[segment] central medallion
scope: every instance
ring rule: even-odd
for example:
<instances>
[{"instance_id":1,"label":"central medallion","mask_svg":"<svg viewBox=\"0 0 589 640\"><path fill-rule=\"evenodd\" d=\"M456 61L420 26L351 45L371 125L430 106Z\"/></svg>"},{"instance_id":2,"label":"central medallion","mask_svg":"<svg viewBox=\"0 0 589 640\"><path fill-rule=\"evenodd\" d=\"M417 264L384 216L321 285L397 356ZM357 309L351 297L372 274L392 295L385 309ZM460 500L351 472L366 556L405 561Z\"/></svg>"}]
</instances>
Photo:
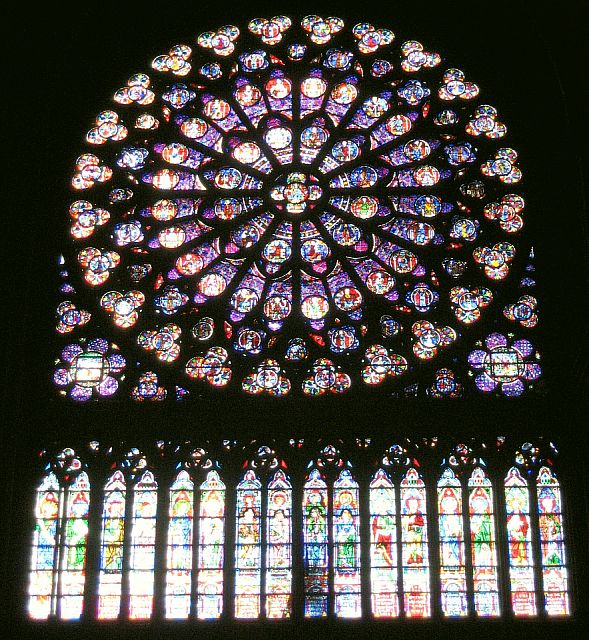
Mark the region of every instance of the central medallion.
<instances>
[{"instance_id":1,"label":"central medallion","mask_svg":"<svg viewBox=\"0 0 589 640\"><path fill-rule=\"evenodd\" d=\"M287 212L297 215L304 213L308 209L312 209L321 197L323 193L317 179L313 176L298 172L292 172L278 177L275 184L270 193L270 197L278 209L286 209Z\"/></svg>"}]
</instances>

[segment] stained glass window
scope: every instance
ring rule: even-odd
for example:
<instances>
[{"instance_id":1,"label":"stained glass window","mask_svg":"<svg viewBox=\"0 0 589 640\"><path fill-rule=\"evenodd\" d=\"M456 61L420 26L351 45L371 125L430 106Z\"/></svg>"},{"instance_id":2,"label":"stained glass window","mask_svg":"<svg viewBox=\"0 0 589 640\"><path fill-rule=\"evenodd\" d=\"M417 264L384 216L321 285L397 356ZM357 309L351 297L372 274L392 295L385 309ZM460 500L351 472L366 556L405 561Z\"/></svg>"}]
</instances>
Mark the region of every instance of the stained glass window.
<instances>
[{"instance_id":1,"label":"stained glass window","mask_svg":"<svg viewBox=\"0 0 589 640\"><path fill-rule=\"evenodd\" d=\"M102 515L101 540L101 556L100 560L98 617L102 619L116 619L120 613L122 589L124 539L125 533L126 499L126 481L122 471L116 470L105 485Z\"/></svg>"},{"instance_id":2,"label":"stained glass window","mask_svg":"<svg viewBox=\"0 0 589 640\"><path fill-rule=\"evenodd\" d=\"M318 468L313 468L308 475L303 492L303 524L305 617L322 617L332 614L338 617L352 618L361 617L361 572L360 547L359 486L349 469L344 468L329 482ZM331 454L331 448L327 446L322 453Z\"/></svg>"},{"instance_id":3,"label":"stained glass window","mask_svg":"<svg viewBox=\"0 0 589 640\"><path fill-rule=\"evenodd\" d=\"M448 616L466 616L468 611L465 558L464 531L462 503L462 490L460 481L451 468L446 468L443 472L438 484L437 494L440 549L440 572L442 612Z\"/></svg>"},{"instance_id":4,"label":"stained glass window","mask_svg":"<svg viewBox=\"0 0 589 640\"><path fill-rule=\"evenodd\" d=\"M182 469L178 474L170 490L168 541L166 595L166 617L171 618L188 618L191 609L192 575L194 545L193 541L194 537L194 485L188 473Z\"/></svg>"},{"instance_id":5,"label":"stained glass window","mask_svg":"<svg viewBox=\"0 0 589 640\"><path fill-rule=\"evenodd\" d=\"M513 611L516 616L531 616L536 615L534 563L532 548L532 533L530 517L530 494L528 484L516 467L512 467L509 471L505 480L505 496L507 519L507 532L511 594L511 603Z\"/></svg>"},{"instance_id":6,"label":"stained glass window","mask_svg":"<svg viewBox=\"0 0 589 640\"><path fill-rule=\"evenodd\" d=\"M57 332L62 339L53 379L61 394L81 402L118 395L143 403L188 398L213 387L254 395L332 395L387 385L394 395L418 395L438 398L482 394L519 396L534 387L542 372L533 334L539 319L532 260L534 252L523 234L526 204L520 185L523 173L501 112L489 103L477 83L439 53L417 40L399 40L390 28L311 15L297 21L285 16L255 19L243 26L228 25L197 35L193 44L177 44L153 58L150 73L136 73L114 91L113 105L95 116L75 162L70 186L77 192L68 209L71 243L61 260L61 299L57 309Z\"/></svg>"},{"instance_id":7,"label":"stained glass window","mask_svg":"<svg viewBox=\"0 0 589 640\"><path fill-rule=\"evenodd\" d=\"M372 475L359 473L334 445L322 446L319 457L309 463L306 450L291 440L289 455L282 460L270 446L258 447L254 455L238 462L241 472L231 486L224 483L218 465L200 448L192 449L189 460L180 452L173 474L163 473L159 492L153 469L137 448L115 460L110 446L94 450L87 463L66 448L44 469L36 493L28 601L31 619L148 619L156 615L171 619L214 620L226 615L239 620L298 618L393 618L496 617L503 615L501 602L510 600L515 616L538 616L542 601L547 616L567 616L571 614L570 561L567 555L561 486L553 467L554 447L549 452L527 442L506 460L507 476L489 471L484 460L462 443L440 461L434 454L438 439L424 441L432 453L419 460L411 454L421 450L407 442L389 446ZM90 470L107 460L114 470L96 496L100 529L89 536ZM231 574L234 603L225 611L227 562L234 562ZM226 496L235 501L235 527L225 528ZM296 485L288 471L290 463L308 472ZM505 499L496 510L493 478L497 478ZM356 441L361 453L374 453L370 439ZM501 552L506 554L505 587L500 579ZM301 512L293 514L293 495L299 494ZM158 511L158 499L167 500L167 508ZM430 544L428 529L435 534L436 544ZM170 451L179 452L181 447L169 442ZM505 440L497 438L499 457ZM368 504L360 503L363 491ZM434 512L427 502L432 495Z\"/></svg>"},{"instance_id":8,"label":"stained glass window","mask_svg":"<svg viewBox=\"0 0 589 640\"><path fill-rule=\"evenodd\" d=\"M66 447L46 466L42 481L36 491L35 522L32 547L28 605L30 617L36 619L55 618L65 620L77 620L82 616L86 578L86 569L90 491L89 478L74 450Z\"/></svg>"},{"instance_id":9,"label":"stained glass window","mask_svg":"<svg viewBox=\"0 0 589 640\"><path fill-rule=\"evenodd\" d=\"M139 619L149 618L152 612L153 604L154 574L157 505L157 484L151 471L145 471L133 489L133 497L129 579L130 603L129 617Z\"/></svg>"},{"instance_id":10,"label":"stained glass window","mask_svg":"<svg viewBox=\"0 0 589 640\"><path fill-rule=\"evenodd\" d=\"M569 602L567 560L565 552L560 485L554 473L547 467L542 467L539 472L537 480L537 493L541 551L542 577L544 593L544 605L547 614L551 616L565 615L569 613Z\"/></svg>"},{"instance_id":11,"label":"stained glass window","mask_svg":"<svg viewBox=\"0 0 589 640\"><path fill-rule=\"evenodd\" d=\"M425 483L415 468L409 468L401 482L400 498L401 502L402 567L403 580L404 608L407 617L429 617L431 613L431 596L427 523L427 511Z\"/></svg>"},{"instance_id":12,"label":"stained glass window","mask_svg":"<svg viewBox=\"0 0 589 640\"><path fill-rule=\"evenodd\" d=\"M57 477L54 473L49 473L43 479L37 490L35 513L35 526L32 549L32 561L29 591L29 613L32 618L44 619L55 612L54 596L55 592L54 578L57 566L57 540L62 507L61 502L61 491Z\"/></svg>"},{"instance_id":13,"label":"stained glass window","mask_svg":"<svg viewBox=\"0 0 589 640\"><path fill-rule=\"evenodd\" d=\"M225 530L225 486L216 470L209 470L195 494L193 481L187 471L182 470L177 475L170 492L166 601L166 617L171 618L189 618L194 607L196 617L204 619L214 619L220 617L223 606L223 573ZM196 598L192 596L194 587ZM195 521L194 513L199 514Z\"/></svg>"},{"instance_id":14,"label":"stained glass window","mask_svg":"<svg viewBox=\"0 0 589 640\"><path fill-rule=\"evenodd\" d=\"M260 601L262 562L261 555L261 483L253 470L248 470L237 488L236 544L235 611L236 618L258 618L260 614Z\"/></svg>"},{"instance_id":15,"label":"stained glass window","mask_svg":"<svg viewBox=\"0 0 589 640\"><path fill-rule=\"evenodd\" d=\"M343 469L335 481L333 489L333 548L335 607L335 613L337 617L355 618L361 616L360 575L360 557L359 486L348 469Z\"/></svg>"},{"instance_id":16,"label":"stained glass window","mask_svg":"<svg viewBox=\"0 0 589 640\"><path fill-rule=\"evenodd\" d=\"M286 474L281 468L271 472L266 487L251 468L244 475L237 489L237 506L235 608L235 618L257 618L262 614L269 618L288 618L292 612L292 486ZM261 448L258 453L265 453L265 448Z\"/></svg>"},{"instance_id":17,"label":"stained glass window","mask_svg":"<svg viewBox=\"0 0 589 640\"><path fill-rule=\"evenodd\" d=\"M496 616L500 614L497 557L493 491L491 482L481 467L477 467L473 471L468 481L469 493L469 509L471 540L471 555L473 571L474 597L475 610L479 616Z\"/></svg>"},{"instance_id":18,"label":"stained glass window","mask_svg":"<svg viewBox=\"0 0 589 640\"><path fill-rule=\"evenodd\" d=\"M220 617L223 607L223 572L225 532L225 486L216 470L211 470L207 474L205 481L200 485L199 525L199 534L197 596L197 617L205 619L212 619Z\"/></svg>"},{"instance_id":19,"label":"stained glass window","mask_svg":"<svg viewBox=\"0 0 589 640\"><path fill-rule=\"evenodd\" d=\"M305 617L321 617L326 616L328 611L329 573L328 498L327 483L318 469L312 469L304 486L303 509L304 536L305 612Z\"/></svg>"},{"instance_id":20,"label":"stained glass window","mask_svg":"<svg viewBox=\"0 0 589 640\"><path fill-rule=\"evenodd\" d=\"M79 619L83 610L83 599L85 580L88 528L88 517L90 497L90 489L88 475L84 472L80 472L71 485L67 488L65 508L65 527L60 570L60 617L67 619Z\"/></svg>"},{"instance_id":21,"label":"stained glass window","mask_svg":"<svg viewBox=\"0 0 589 640\"><path fill-rule=\"evenodd\" d=\"M267 555L266 568L267 572L266 583L266 614L268 618L283 618L290 617L292 610L292 602L291 597L292 583L292 486L286 475L282 470L278 470L268 484L268 494L266 528L266 541Z\"/></svg>"},{"instance_id":22,"label":"stained glass window","mask_svg":"<svg viewBox=\"0 0 589 640\"><path fill-rule=\"evenodd\" d=\"M373 477L370 485L371 577L372 610L374 617L395 617L399 615L398 583L397 516L395 489L390 477L383 469L379 469Z\"/></svg>"}]
</instances>

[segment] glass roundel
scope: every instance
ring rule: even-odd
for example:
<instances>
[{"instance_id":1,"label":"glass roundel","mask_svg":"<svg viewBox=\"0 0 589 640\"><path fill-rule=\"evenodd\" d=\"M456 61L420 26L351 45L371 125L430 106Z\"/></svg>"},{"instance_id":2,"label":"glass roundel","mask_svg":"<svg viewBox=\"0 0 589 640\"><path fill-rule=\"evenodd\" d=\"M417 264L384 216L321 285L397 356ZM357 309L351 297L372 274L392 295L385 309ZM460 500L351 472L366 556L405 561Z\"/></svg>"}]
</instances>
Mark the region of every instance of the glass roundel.
<instances>
[{"instance_id":1,"label":"glass roundel","mask_svg":"<svg viewBox=\"0 0 589 640\"><path fill-rule=\"evenodd\" d=\"M531 335L538 322L531 250L519 241L526 206L520 187L522 172L498 110L481 99L478 84L417 40L399 41L391 30L364 23L349 26L337 17L256 18L243 27L228 25L199 35L190 45L178 44L154 58L149 73L136 73L115 91L113 105L99 113L86 134L86 147L75 162L69 215L73 248L63 260L62 300L57 309L57 330L66 340L55 367L54 381L60 392L80 401L126 393L138 401L183 398L211 387L235 388L253 395L330 395L387 384L392 393L444 397L476 392L517 397L527 391L542 374Z\"/></svg>"}]
</instances>

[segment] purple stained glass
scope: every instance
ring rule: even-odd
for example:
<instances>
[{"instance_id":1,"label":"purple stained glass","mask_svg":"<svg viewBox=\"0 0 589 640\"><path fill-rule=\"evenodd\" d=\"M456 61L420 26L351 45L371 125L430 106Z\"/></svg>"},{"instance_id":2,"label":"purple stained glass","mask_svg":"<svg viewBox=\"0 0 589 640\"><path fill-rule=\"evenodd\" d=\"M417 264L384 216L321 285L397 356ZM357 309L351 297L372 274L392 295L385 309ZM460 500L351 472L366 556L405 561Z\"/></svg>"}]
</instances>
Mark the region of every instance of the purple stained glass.
<instances>
[{"instance_id":1,"label":"purple stained glass","mask_svg":"<svg viewBox=\"0 0 589 640\"><path fill-rule=\"evenodd\" d=\"M468 361L473 370L478 373L475 378L475 384L482 392L491 392L495 390L508 397L519 397L526 391L526 382L533 382L541 376L542 371L540 365L532 360L539 360L540 356L530 341L521 339L510 343L505 335L494 333L486 338L484 343L488 350L476 349L469 354Z\"/></svg>"},{"instance_id":2,"label":"purple stained glass","mask_svg":"<svg viewBox=\"0 0 589 640\"><path fill-rule=\"evenodd\" d=\"M83 337L63 350L54 382L60 393L79 401L124 394L140 401L149 398L123 379L127 361L165 383L150 399L175 398L174 387L201 387L190 398L213 386L248 393L323 395L298 374L296 360L288 356L288 340L313 341L315 353L300 351L301 359L327 360L341 373L337 394L366 385L387 384L396 393L413 384L426 396L431 374L424 361L435 359L438 370L451 369L464 396L477 390L519 397L541 374L532 340L519 336L510 344L496 320L511 319L528 331L538 323L537 312L522 319L516 296L502 309L489 301L504 298L518 268L519 236L524 225L525 200L518 191L522 175L517 152L502 140L509 133L497 108L479 102L480 87L461 70L443 65L441 55L417 40L397 41L390 28L311 15L298 21L286 16L253 19L245 26L227 25L196 35L194 46L177 44L153 58L150 74L137 73L113 93L113 107L96 115L85 137L91 151L75 159L71 187L80 193L68 210L76 264L59 264L64 278L76 270L89 294L113 320L98 338L93 331L99 320L80 305L71 286L60 306L58 332ZM208 347L227 351L222 378L190 374L194 359L207 358L187 339L178 340L174 358L152 358L139 348L144 332L156 332L170 315L185 337L206 317L214 326ZM387 315L412 339L400 342L393 355L408 365L399 376L364 376L364 363L346 357L347 348L333 347L333 332L347 326L355 336L353 348L367 354L390 336L379 318ZM283 366L279 385L272 391L251 379L271 362ZM422 322L440 332L433 348L414 327ZM479 345L476 323L499 327ZM119 330L125 331L124 352L111 353ZM479 238L497 237L495 244L484 245ZM490 201L498 186L509 191ZM463 342L471 357L457 356ZM477 370L468 386L468 365ZM104 356L104 367L88 360ZM120 187L131 177L134 189Z\"/></svg>"}]
</instances>

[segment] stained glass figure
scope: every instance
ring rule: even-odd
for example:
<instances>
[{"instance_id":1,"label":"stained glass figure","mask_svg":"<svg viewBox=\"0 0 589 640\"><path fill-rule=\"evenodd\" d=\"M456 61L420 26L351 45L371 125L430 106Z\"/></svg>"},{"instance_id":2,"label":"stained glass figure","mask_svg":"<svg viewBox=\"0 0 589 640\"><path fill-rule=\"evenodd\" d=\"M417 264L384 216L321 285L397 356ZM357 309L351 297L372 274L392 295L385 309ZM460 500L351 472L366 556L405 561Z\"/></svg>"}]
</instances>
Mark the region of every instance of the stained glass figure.
<instances>
[{"instance_id":1,"label":"stained glass figure","mask_svg":"<svg viewBox=\"0 0 589 640\"><path fill-rule=\"evenodd\" d=\"M441 601L442 612L447 616L465 616L468 612L465 559L464 532L462 505L462 491L460 481L451 468L446 468L443 472L437 486L438 520L440 547L440 567Z\"/></svg>"},{"instance_id":2,"label":"stained glass figure","mask_svg":"<svg viewBox=\"0 0 589 640\"><path fill-rule=\"evenodd\" d=\"M79 619L83 610L83 601L85 582L88 529L88 517L90 497L90 488L88 476L85 472L80 472L71 485L67 489L65 511L65 528L60 567L60 617L64 619Z\"/></svg>"},{"instance_id":3,"label":"stained glass figure","mask_svg":"<svg viewBox=\"0 0 589 640\"><path fill-rule=\"evenodd\" d=\"M278 470L268 483L266 530L266 614L267 618L285 618L290 617L292 610L291 594L292 588L292 486L286 475L282 470Z\"/></svg>"},{"instance_id":4,"label":"stained glass figure","mask_svg":"<svg viewBox=\"0 0 589 640\"><path fill-rule=\"evenodd\" d=\"M114 105L90 121L84 147L73 164L72 188L79 192L67 210L72 245L62 266L65 280L57 310L57 331L63 343L53 376L59 393L78 402L125 396L137 401L169 401L221 387L240 393L269 396L342 394L386 384L398 393L411 384L423 396L434 383L428 361L435 360L436 371L452 371L452 385L463 394L491 393L516 397L533 389L542 372L532 332L538 321L536 297L506 294L521 277L525 202L520 186L523 173L499 110L480 100L481 88L459 69L443 64L441 55L417 40L398 41L390 28L311 15L297 22L285 16L252 19L246 27L227 25L197 35L195 48L179 43L154 56L151 75L136 73L114 93ZM481 339L480 325L487 323L495 330ZM433 390L435 399L452 394ZM365 357L350 360L352 350ZM409 339L393 341L400 332Z\"/></svg>"},{"instance_id":5,"label":"stained glass figure","mask_svg":"<svg viewBox=\"0 0 589 640\"><path fill-rule=\"evenodd\" d=\"M253 470L247 470L237 488L237 492L235 578L235 618L258 618L260 614L261 576L262 567L261 560L261 483Z\"/></svg>"},{"instance_id":6,"label":"stained glass figure","mask_svg":"<svg viewBox=\"0 0 589 640\"><path fill-rule=\"evenodd\" d=\"M547 615L552 616L566 615L570 613L567 560L565 550L560 485L556 476L548 467L544 466L539 471L536 485L537 491L540 537L542 577L544 593L544 604Z\"/></svg>"},{"instance_id":7,"label":"stained glass figure","mask_svg":"<svg viewBox=\"0 0 589 640\"><path fill-rule=\"evenodd\" d=\"M516 467L512 467L507 474L504 485L507 519L507 533L511 598L511 603L513 611L516 616L536 616L534 565L534 561L532 553L532 531L530 517L530 497L528 484Z\"/></svg>"},{"instance_id":8,"label":"stained glass figure","mask_svg":"<svg viewBox=\"0 0 589 640\"><path fill-rule=\"evenodd\" d=\"M349 470L343 469L334 483L333 488L333 564L335 603L335 613L337 617L353 618L360 617L361 613L360 576L360 530L358 501L359 497L359 487Z\"/></svg>"},{"instance_id":9,"label":"stained glass figure","mask_svg":"<svg viewBox=\"0 0 589 640\"><path fill-rule=\"evenodd\" d=\"M212 470L207 473L205 481L199 486L199 518L198 522L199 530L198 567L197 592L197 616L202 619L212 619L219 618L223 609L223 574L225 531L225 498L226 488L217 471Z\"/></svg>"},{"instance_id":10,"label":"stained glass figure","mask_svg":"<svg viewBox=\"0 0 589 640\"><path fill-rule=\"evenodd\" d=\"M327 483L318 469L312 469L304 486L303 497L303 526L304 562L305 617L323 617L328 615L328 597L329 587L328 583L329 563L328 510L328 500Z\"/></svg>"},{"instance_id":11,"label":"stained glass figure","mask_svg":"<svg viewBox=\"0 0 589 640\"><path fill-rule=\"evenodd\" d=\"M131 539L129 567L129 589L130 595L129 618L134 619L145 619L151 617L153 606L154 574L157 504L157 484L151 471L145 471L133 489L133 499L131 529Z\"/></svg>"},{"instance_id":12,"label":"stained glass figure","mask_svg":"<svg viewBox=\"0 0 589 640\"><path fill-rule=\"evenodd\" d=\"M567 552L560 481L542 447L527 441L516 451L515 465L509 469L503 485L506 518L498 529L494 489L483 459L473 458L470 446L458 444L442 462L442 474L431 488L436 500L439 545L429 548L427 490L417 462L401 444L390 445L367 485L366 539L361 539L360 488L352 467L334 445L324 446L317 460L308 464L302 488L302 558L294 555L293 482L270 446L259 447L256 458L243 464L245 470L236 488L235 541L226 549L225 522L226 487L214 462L186 466L170 480L165 528L166 560L162 569L163 613L167 619L220 619L224 608L225 553L235 554L233 615L238 619L284 619L292 617L296 585L292 576L301 561L305 618L360 618L370 613L374 619L425 618L433 616L432 585L439 588L439 612L448 617L498 617L503 615L501 601L508 598L515 617L536 617L543 605L547 617L571 615L570 562ZM99 620L148 620L154 611L156 536L158 517L158 484L139 450L134 448L111 468L115 468L104 486L101 507L96 613ZM27 611L31 619L79 620L89 594L86 573L88 549L91 463L82 464L71 449L64 449L53 464L48 465L36 492ZM497 530L505 537L509 591L501 592ZM356 439L356 446L369 451L372 439ZM301 450L305 441L291 439L293 451ZM202 449L193 450L193 462L206 455ZM497 437L498 446L503 448L505 438ZM431 573L430 565L439 566L439 572ZM224 441L229 450L237 441ZM370 593L362 593L364 580ZM362 555L370 561L363 568ZM529 478L535 478L533 494Z\"/></svg>"},{"instance_id":13,"label":"stained glass figure","mask_svg":"<svg viewBox=\"0 0 589 640\"><path fill-rule=\"evenodd\" d=\"M122 586L123 564L123 550L125 526L126 495L127 493L125 477L121 471L115 471L105 485L102 515L101 540L101 548L98 595L98 618L103 619L116 619L120 613Z\"/></svg>"},{"instance_id":14,"label":"stained glass figure","mask_svg":"<svg viewBox=\"0 0 589 640\"><path fill-rule=\"evenodd\" d=\"M36 492L35 525L32 547L28 610L32 619L45 619L55 612L54 596L55 592L55 577L57 570L58 535L63 506L62 501L62 492L56 475L50 471L43 479Z\"/></svg>"},{"instance_id":15,"label":"stained glass figure","mask_svg":"<svg viewBox=\"0 0 589 640\"><path fill-rule=\"evenodd\" d=\"M431 601L429 555L427 529L427 513L425 484L416 469L412 467L405 474L401 482L400 498L401 502L401 529L403 588L404 599L403 603L406 616L411 617L429 617L431 613Z\"/></svg>"},{"instance_id":16,"label":"stained glass figure","mask_svg":"<svg viewBox=\"0 0 589 640\"><path fill-rule=\"evenodd\" d=\"M500 615L497 555L493 494L492 483L480 466L473 470L468 482L469 494L469 510L471 541L471 554L473 573L474 597L474 607L478 616L496 616Z\"/></svg>"},{"instance_id":17,"label":"stained glass figure","mask_svg":"<svg viewBox=\"0 0 589 640\"><path fill-rule=\"evenodd\" d=\"M166 618L188 618L191 608L192 576L194 545L193 541L194 533L194 485L187 471L180 471L173 483L170 490L168 535L166 589Z\"/></svg>"},{"instance_id":18,"label":"stained glass figure","mask_svg":"<svg viewBox=\"0 0 589 640\"><path fill-rule=\"evenodd\" d=\"M394 486L390 477L384 469L379 469L374 475L370 484L370 532L371 586L372 614L376 617L390 618L399 616L397 540L397 512Z\"/></svg>"}]
</instances>

